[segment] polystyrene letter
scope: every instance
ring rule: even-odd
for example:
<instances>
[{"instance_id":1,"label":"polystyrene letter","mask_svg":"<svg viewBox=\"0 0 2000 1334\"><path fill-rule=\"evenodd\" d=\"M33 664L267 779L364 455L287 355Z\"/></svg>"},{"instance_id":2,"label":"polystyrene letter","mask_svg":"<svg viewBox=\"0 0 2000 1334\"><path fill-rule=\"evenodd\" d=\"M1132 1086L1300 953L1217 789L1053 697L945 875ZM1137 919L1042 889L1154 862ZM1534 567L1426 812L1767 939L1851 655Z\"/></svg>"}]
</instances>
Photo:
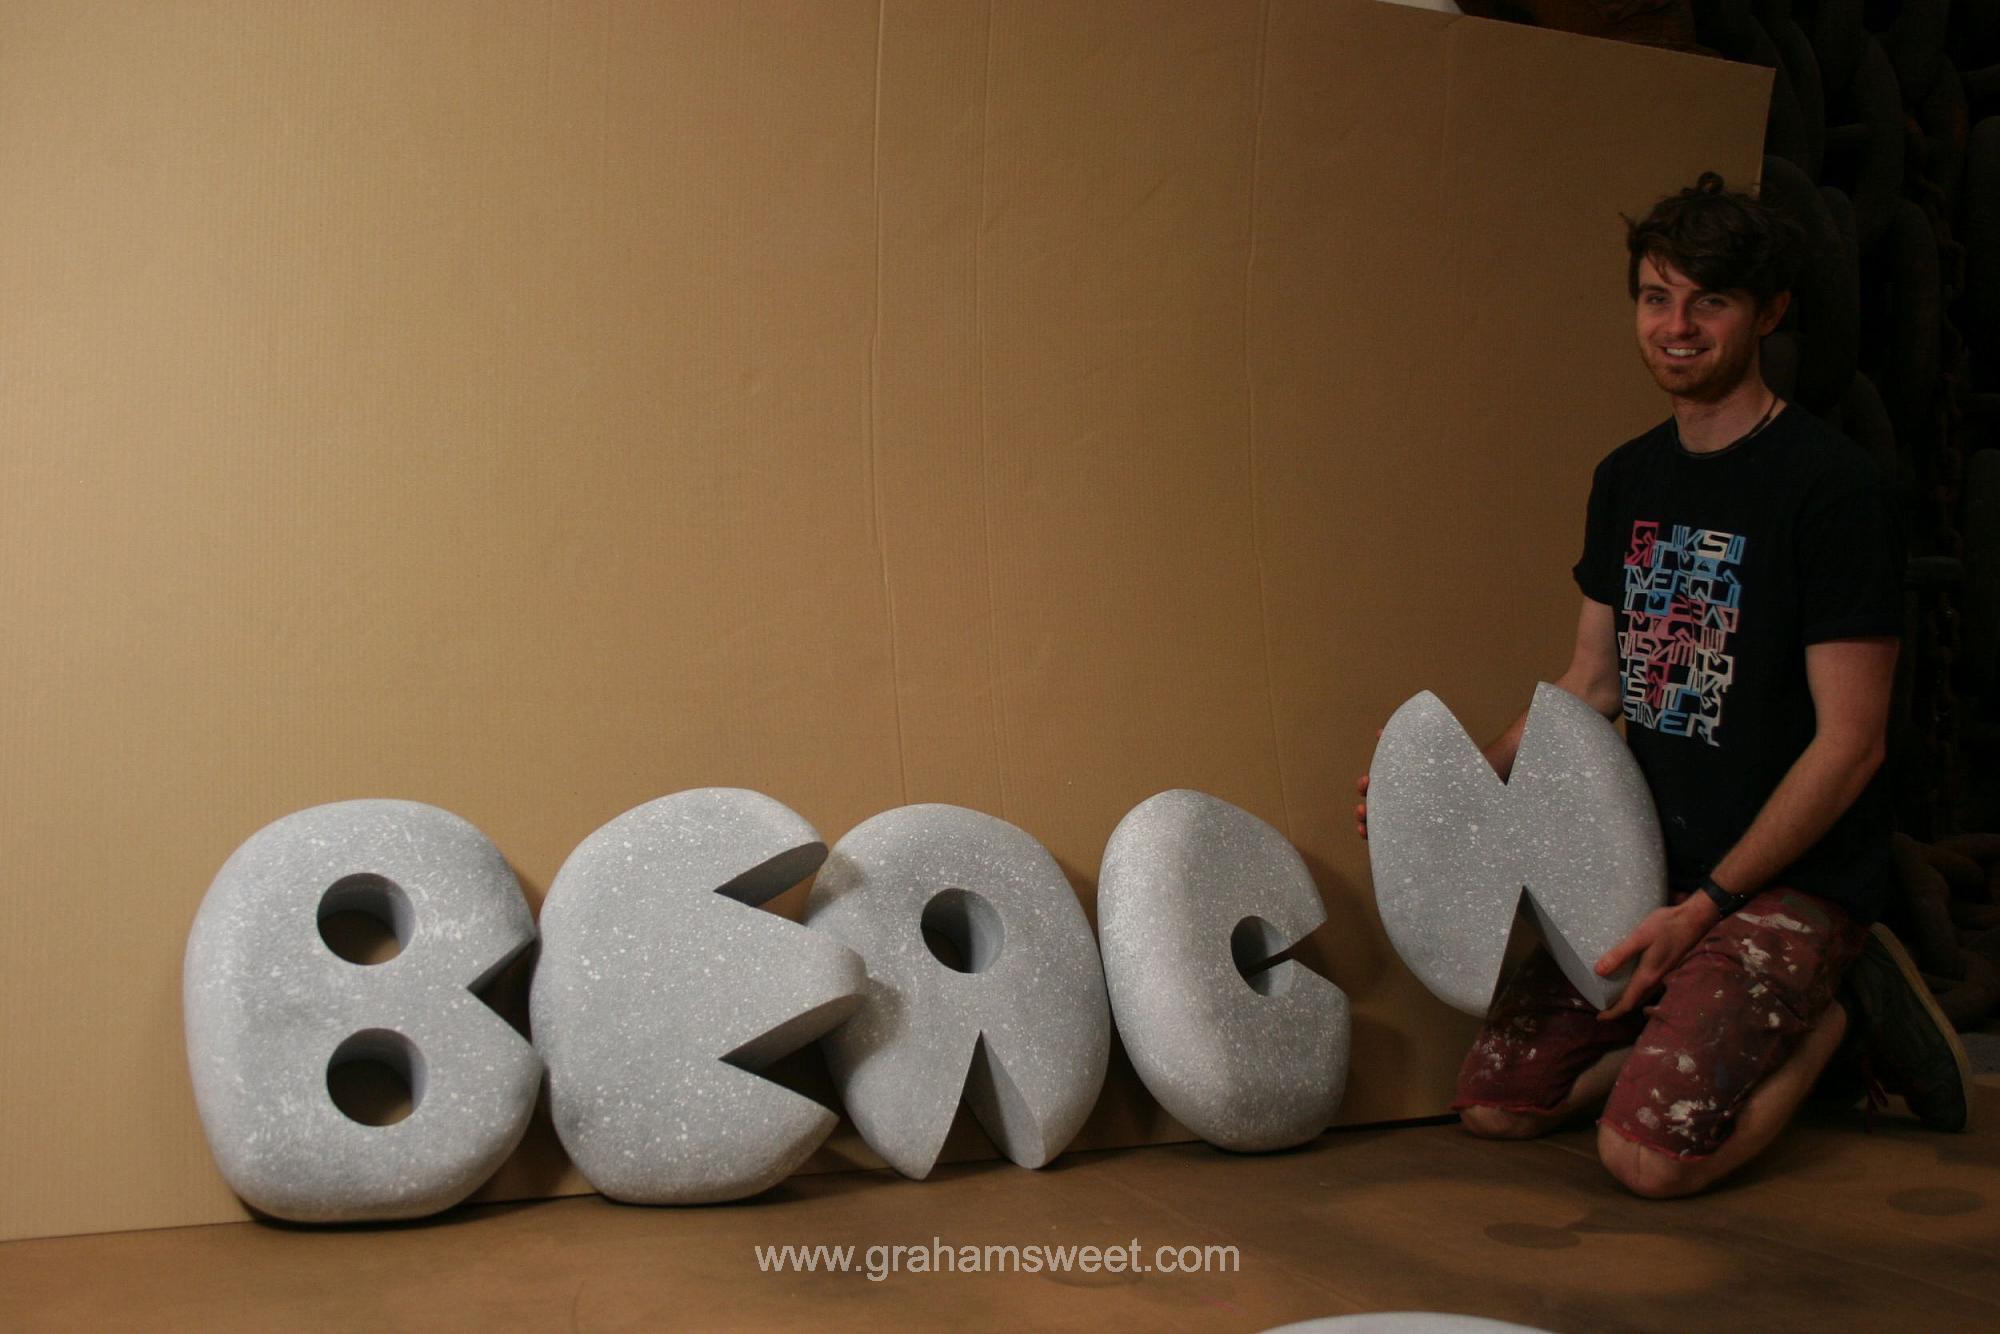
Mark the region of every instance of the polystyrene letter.
<instances>
[{"instance_id":1,"label":"polystyrene letter","mask_svg":"<svg viewBox=\"0 0 2000 1334\"><path fill-rule=\"evenodd\" d=\"M224 1178L247 1203L279 1218L315 1222L408 1218L446 1209L480 1185L520 1141L532 1110L542 1066L531 1046L474 994L535 939L531 913L504 858L476 828L450 813L414 802L364 799L316 807L280 819L252 836L225 863L203 900L187 941L182 988L188 1057L201 1121ZM413 1110L394 1125L368 1125L349 1118L329 1093L329 1068L349 1060L374 1060L400 1070L411 1089ZM319 932L322 915L358 910L389 921L403 948L387 962L361 965L336 955Z\"/></svg>"},{"instance_id":2,"label":"polystyrene letter","mask_svg":"<svg viewBox=\"0 0 2000 1334\"><path fill-rule=\"evenodd\" d=\"M962 1095L996 1146L1017 1165L1039 1167L1055 1158L1080 1129L1101 1088L1109 1057L1110 1019L1101 966L1086 918L1058 864L1036 840L1011 824L970 809L935 804L902 807L867 820L835 845L808 898L807 924L857 951L867 963L868 991L863 1007L821 1044L845 1106L868 1145L907 1177L923 1178L932 1170Z\"/></svg>"},{"instance_id":3,"label":"polystyrene letter","mask_svg":"<svg viewBox=\"0 0 2000 1334\"><path fill-rule=\"evenodd\" d=\"M1097 909L1104 970L1117 1032L1143 1083L1169 1113L1208 1142L1236 1150L1268 1150L1305 1142L1329 1125L1346 1088L1350 1029L1348 998L1337 986L1294 960L1267 961L1302 940L1326 920L1322 899L1303 860L1282 833L1249 813L1208 794L1176 789L1152 797L1129 812L1109 839L1100 870Z\"/></svg>"},{"instance_id":4,"label":"polystyrene letter","mask_svg":"<svg viewBox=\"0 0 2000 1334\"><path fill-rule=\"evenodd\" d=\"M1467 1013L1484 1014L1490 1005L1523 888L1545 943L1565 975L1594 1006L1605 1009L1623 990L1630 968L1604 979L1591 971L1595 961L1665 899L1665 858L1655 807L1641 771L1611 724L1569 692L1545 683L1538 685L1509 780L1505 784L1436 695L1424 692L1402 705L1385 728L1371 764L1368 803L1369 846L1376 897L1387 934L1403 960L1435 995Z\"/></svg>"},{"instance_id":5,"label":"polystyrene letter","mask_svg":"<svg viewBox=\"0 0 2000 1334\"><path fill-rule=\"evenodd\" d=\"M858 1003L864 981L860 958L825 936L755 907L811 874L827 853L812 825L774 799L749 790L709 788L663 797L622 814L592 834L567 859L552 884L542 915L543 947L531 995L534 1038L548 1065L552 1118L566 1150L592 1184L614 1198L637 1203L702 1203L740 1198L762 1191L792 1173L837 1124L835 1113L755 1072L839 1024Z\"/></svg>"}]
</instances>

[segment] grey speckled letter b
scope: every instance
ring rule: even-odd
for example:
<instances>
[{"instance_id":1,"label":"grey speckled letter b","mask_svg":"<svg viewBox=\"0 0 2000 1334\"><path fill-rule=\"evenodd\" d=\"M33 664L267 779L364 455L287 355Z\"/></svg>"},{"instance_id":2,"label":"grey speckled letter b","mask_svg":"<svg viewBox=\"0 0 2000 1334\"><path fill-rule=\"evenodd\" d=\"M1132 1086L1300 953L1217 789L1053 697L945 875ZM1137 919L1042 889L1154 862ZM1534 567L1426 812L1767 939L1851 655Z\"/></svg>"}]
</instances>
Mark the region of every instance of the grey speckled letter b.
<instances>
[{"instance_id":1,"label":"grey speckled letter b","mask_svg":"<svg viewBox=\"0 0 2000 1334\"><path fill-rule=\"evenodd\" d=\"M361 800L319 806L287 816L253 835L225 863L202 902L186 946L183 989L187 1052L202 1124L225 1180L250 1205L283 1219L317 1222L410 1218L444 1210L482 1184L519 1142L529 1120L542 1068L532 1047L473 993L534 941L534 923L514 875L496 848L473 826L446 811L409 801ZM329 1068L350 1061L372 1061L398 1069L411 1089L413 1110L394 1124L366 1125L344 1114L329 1092ZM320 933L320 917L355 910L390 922L402 951L384 963L355 963L335 953Z\"/></svg>"}]
</instances>

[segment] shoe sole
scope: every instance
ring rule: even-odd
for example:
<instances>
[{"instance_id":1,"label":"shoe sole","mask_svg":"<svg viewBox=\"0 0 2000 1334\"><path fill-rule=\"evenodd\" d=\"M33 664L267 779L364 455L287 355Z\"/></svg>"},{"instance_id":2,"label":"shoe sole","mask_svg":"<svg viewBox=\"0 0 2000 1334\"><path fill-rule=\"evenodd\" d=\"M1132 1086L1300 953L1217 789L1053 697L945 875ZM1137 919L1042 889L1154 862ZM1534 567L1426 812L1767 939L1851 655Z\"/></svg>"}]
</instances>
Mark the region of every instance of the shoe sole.
<instances>
[{"instance_id":1,"label":"shoe sole","mask_svg":"<svg viewBox=\"0 0 2000 1334\"><path fill-rule=\"evenodd\" d=\"M1972 1129L1975 1097L1972 1072L1969 1059L1958 1037L1956 1028L1944 1014L1914 961L1900 942L1883 924L1875 923L1869 929L1869 933L1890 957L1940 1033L1944 1035L1957 1067L1966 1110L1965 1124L1958 1128L1958 1134Z\"/></svg>"}]
</instances>

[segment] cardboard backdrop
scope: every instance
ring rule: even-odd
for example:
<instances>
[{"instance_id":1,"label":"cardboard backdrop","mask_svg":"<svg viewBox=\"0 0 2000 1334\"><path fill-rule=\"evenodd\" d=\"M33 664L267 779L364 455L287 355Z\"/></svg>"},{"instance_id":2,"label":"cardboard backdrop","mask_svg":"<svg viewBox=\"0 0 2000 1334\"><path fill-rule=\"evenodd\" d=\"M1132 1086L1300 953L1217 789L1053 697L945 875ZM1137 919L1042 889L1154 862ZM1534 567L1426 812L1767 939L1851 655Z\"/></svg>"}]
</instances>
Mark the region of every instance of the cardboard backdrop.
<instances>
[{"instance_id":1,"label":"cardboard backdrop","mask_svg":"<svg viewBox=\"0 0 2000 1334\"><path fill-rule=\"evenodd\" d=\"M953 801L1004 816L1046 843L1089 905L1101 848L1127 808L1165 787L1200 787L1276 823L1305 853L1332 914L1302 955L1354 998L1350 1122L1439 1113L1469 1030L1404 971L1382 938L1349 809L1378 725L1410 693L1435 688L1475 733L1496 731L1565 660L1577 597L1568 581L1592 462L1664 410L1632 351L1618 218L1710 166L1747 185L1756 171L1768 71L1360 0L628 2L0 3L0 1015L0 1236L196 1223L242 1216L208 1159L183 1062L178 973L187 926L214 871L260 825L303 806L365 795L420 799L466 816L500 844L537 904L567 851L608 817L691 785L748 785L787 801L832 840L872 813L909 801ZM1180 1135L1119 1064L1082 1146ZM488 1195L581 1190L541 1127ZM818 1163L869 1161L845 1133Z\"/></svg>"}]
</instances>

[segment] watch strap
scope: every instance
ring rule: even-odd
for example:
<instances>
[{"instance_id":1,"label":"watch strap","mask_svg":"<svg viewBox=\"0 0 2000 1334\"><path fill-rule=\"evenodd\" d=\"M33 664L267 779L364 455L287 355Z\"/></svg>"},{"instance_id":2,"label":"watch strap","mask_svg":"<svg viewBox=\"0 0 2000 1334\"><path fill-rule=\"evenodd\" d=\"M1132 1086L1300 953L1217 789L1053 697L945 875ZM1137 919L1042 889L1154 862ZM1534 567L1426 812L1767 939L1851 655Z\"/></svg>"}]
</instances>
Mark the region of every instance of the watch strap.
<instances>
[{"instance_id":1,"label":"watch strap","mask_svg":"<svg viewBox=\"0 0 2000 1334\"><path fill-rule=\"evenodd\" d=\"M1726 916L1739 910L1750 901L1751 896L1732 893L1720 886L1711 874L1702 878L1697 887L1697 891L1707 896L1717 907L1722 915Z\"/></svg>"}]
</instances>

